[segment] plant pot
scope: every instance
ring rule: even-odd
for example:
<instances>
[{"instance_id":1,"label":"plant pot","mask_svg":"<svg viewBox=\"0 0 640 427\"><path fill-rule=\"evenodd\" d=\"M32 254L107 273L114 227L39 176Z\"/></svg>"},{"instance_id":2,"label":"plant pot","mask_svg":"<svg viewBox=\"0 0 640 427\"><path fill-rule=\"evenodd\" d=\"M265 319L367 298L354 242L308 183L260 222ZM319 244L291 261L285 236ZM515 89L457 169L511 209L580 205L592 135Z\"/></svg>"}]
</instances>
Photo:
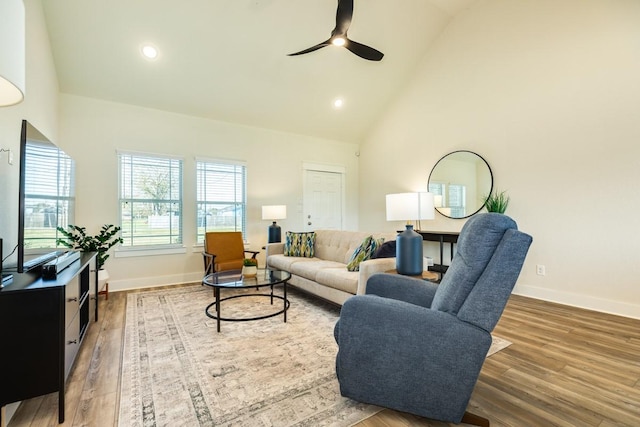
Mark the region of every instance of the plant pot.
<instances>
[{"instance_id":1,"label":"plant pot","mask_svg":"<svg viewBox=\"0 0 640 427\"><path fill-rule=\"evenodd\" d=\"M242 275L245 277L255 277L257 274L257 266L243 266L242 271Z\"/></svg>"}]
</instances>

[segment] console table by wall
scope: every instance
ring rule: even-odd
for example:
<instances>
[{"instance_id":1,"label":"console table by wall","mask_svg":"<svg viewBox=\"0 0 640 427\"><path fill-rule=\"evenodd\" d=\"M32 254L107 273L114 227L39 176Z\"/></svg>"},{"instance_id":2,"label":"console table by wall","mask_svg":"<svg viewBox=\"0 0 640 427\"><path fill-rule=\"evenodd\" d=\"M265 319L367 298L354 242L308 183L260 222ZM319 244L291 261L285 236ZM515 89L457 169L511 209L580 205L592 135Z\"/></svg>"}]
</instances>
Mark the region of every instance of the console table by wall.
<instances>
[{"instance_id":1,"label":"console table by wall","mask_svg":"<svg viewBox=\"0 0 640 427\"><path fill-rule=\"evenodd\" d=\"M459 232L442 232L432 231L416 230L417 233L421 235L424 241L428 241L439 242L439 263L435 264L428 269L431 271L439 272L441 276L445 274L449 266L443 264L444 243L450 243L450 254L452 259L454 255L454 244L456 244L459 236Z\"/></svg>"},{"instance_id":2,"label":"console table by wall","mask_svg":"<svg viewBox=\"0 0 640 427\"><path fill-rule=\"evenodd\" d=\"M0 290L0 341L2 348L0 355L0 406L58 391L59 423L64 422L65 383L89 325L92 310L98 319L96 253L83 253L80 258L58 273L54 280L43 280L38 273L13 274L13 281Z\"/></svg>"}]
</instances>

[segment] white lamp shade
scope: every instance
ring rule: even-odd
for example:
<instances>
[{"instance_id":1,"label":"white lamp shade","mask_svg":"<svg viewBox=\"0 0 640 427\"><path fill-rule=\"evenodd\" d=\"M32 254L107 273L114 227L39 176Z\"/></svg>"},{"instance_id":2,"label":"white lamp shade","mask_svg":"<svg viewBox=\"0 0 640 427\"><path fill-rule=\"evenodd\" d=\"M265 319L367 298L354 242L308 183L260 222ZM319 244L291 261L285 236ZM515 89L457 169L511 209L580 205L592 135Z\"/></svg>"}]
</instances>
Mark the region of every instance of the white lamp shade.
<instances>
[{"instance_id":1,"label":"white lamp shade","mask_svg":"<svg viewBox=\"0 0 640 427\"><path fill-rule=\"evenodd\" d=\"M434 198L432 193L424 192L419 193L404 193L390 194L386 195L386 217L387 221L407 221L427 219L435 219L434 204Z\"/></svg>"},{"instance_id":2,"label":"white lamp shade","mask_svg":"<svg viewBox=\"0 0 640 427\"><path fill-rule=\"evenodd\" d=\"M0 106L8 106L16 104L24 100L25 82L25 45L25 8L22 0L0 0Z\"/></svg>"},{"instance_id":3,"label":"white lamp shade","mask_svg":"<svg viewBox=\"0 0 640 427\"><path fill-rule=\"evenodd\" d=\"M418 193L398 193L394 194L390 194L386 195L386 217L387 221L406 221L418 219L419 213L419 198Z\"/></svg>"},{"instance_id":4,"label":"white lamp shade","mask_svg":"<svg viewBox=\"0 0 640 427\"><path fill-rule=\"evenodd\" d=\"M262 220L273 220L286 219L286 205L267 205L262 207Z\"/></svg>"},{"instance_id":5,"label":"white lamp shade","mask_svg":"<svg viewBox=\"0 0 640 427\"><path fill-rule=\"evenodd\" d=\"M419 200L419 214L417 218L419 220L435 219L434 194L427 192L418 192Z\"/></svg>"}]
</instances>

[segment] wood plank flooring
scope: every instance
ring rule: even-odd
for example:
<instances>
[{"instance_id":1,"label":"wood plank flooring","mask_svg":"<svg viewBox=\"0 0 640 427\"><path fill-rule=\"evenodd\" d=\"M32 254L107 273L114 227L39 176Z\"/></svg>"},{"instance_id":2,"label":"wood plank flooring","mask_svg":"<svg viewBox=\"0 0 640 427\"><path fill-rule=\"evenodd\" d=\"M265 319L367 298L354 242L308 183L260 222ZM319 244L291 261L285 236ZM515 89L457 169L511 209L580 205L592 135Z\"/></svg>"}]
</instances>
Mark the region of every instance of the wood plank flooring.
<instances>
[{"instance_id":1,"label":"wood plank flooring","mask_svg":"<svg viewBox=\"0 0 640 427\"><path fill-rule=\"evenodd\" d=\"M640 321L516 296L512 297L494 333L511 341L512 345L487 359L469 405L469 411L488 418L493 426L635 426L640 426ZM92 323L67 384L65 426L116 426L126 292L110 293L108 301L100 297L100 322ZM24 401L7 427L57 426L57 394ZM391 410L384 410L376 415L359 423L360 427L453 426Z\"/></svg>"}]
</instances>

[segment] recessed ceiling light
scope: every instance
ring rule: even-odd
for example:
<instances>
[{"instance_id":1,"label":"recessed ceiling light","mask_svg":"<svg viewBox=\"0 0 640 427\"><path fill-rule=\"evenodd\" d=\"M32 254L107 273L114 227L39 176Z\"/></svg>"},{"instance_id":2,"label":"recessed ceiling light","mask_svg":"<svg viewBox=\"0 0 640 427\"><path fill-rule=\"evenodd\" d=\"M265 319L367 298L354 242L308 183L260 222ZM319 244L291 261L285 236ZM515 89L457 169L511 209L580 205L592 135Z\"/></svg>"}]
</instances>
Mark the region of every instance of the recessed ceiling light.
<instances>
[{"instance_id":1,"label":"recessed ceiling light","mask_svg":"<svg viewBox=\"0 0 640 427\"><path fill-rule=\"evenodd\" d=\"M141 51L144 57L148 59L156 59L158 55L158 49L151 45L142 45Z\"/></svg>"},{"instance_id":2,"label":"recessed ceiling light","mask_svg":"<svg viewBox=\"0 0 640 427\"><path fill-rule=\"evenodd\" d=\"M344 100L340 98L338 98L334 100L333 103L334 108L338 109L342 108L344 104Z\"/></svg>"}]
</instances>

